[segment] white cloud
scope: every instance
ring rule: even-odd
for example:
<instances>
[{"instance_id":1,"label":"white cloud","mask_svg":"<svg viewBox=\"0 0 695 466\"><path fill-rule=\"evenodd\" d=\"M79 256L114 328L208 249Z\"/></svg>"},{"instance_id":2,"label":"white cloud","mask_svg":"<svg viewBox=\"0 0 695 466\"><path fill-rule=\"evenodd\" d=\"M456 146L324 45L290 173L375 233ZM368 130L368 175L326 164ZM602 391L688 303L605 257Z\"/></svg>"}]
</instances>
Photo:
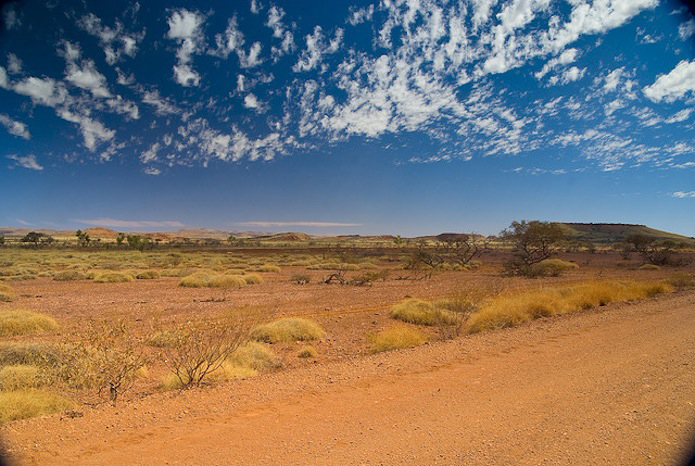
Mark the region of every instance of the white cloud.
<instances>
[{"instance_id":1,"label":"white cloud","mask_svg":"<svg viewBox=\"0 0 695 466\"><path fill-rule=\"evenodd\" d=\"M15 8L15 3L9 3L4 6L2 10L2 14L4 21L5 26L8 31L19 28L23 24Z\"/></svg>"},{"instance_id":2,"label":"white cloud","mask_svg":"<svg viewBox=\"0 0 695 466\"><path fill-rule=\"evenodd\" d=\"M695 61L683 60L676 65L676 67L667 74L659 76L653 84L644 88L643 91L646 97L654 102L660 102L664 100L669 103L684 97L687 93L691 93L695 91Z\"/></svg>"},{"instance_id":3,"label":"white cloud","mask_svg":"<svg viewBox=\"0 0 695 466\"><path fill-rule=\"evenodd\" d=\"M253 221L249 222L241 222L236 224L240 226L251 227L281 227L292 226L315 227L349 227L362 226L362 224L354 223L330 222L306 222L302 221L296 222L280 222L258 221Z\"/></svg>"},{"instance_id":4,"label":"white cloud","mask_svg":"<svg viewBox=\"0 0 695 466\"><path fill-rule=\"evenodd\" d=\"M8 53L8 68L9 73L14 74L22 74L22 61L13 53Z\"/></svg>"},{"instance_id":5,"label":"white cloud","mask_svg":"<svg viewBox=\"0 0 695 466\"><path fill-rule=\"evenodd\" d=\"M76 114L68 110L62 109L57 111L58 116L67 121L77 124L80 128L84 141L84 147L93 152L100 143L113 139L115 135L115 131L109 129L103 126L103 124L84 115Z\"/></svg>"},{"instance_id":6,"label":"white cloud","mask_svg":"<svg viewBox=\"0 0 695 466\"><path fill-rule=\"evenodd\" d=\"M81 28L91 35L98 38L108 64L113 65L122 60L123 55L134 58L138 50L138 43L143 40L145 34L145 30L140 33L127 32L120 21L116 21L115 26L112 28L103 25L101 19L91 13L81 17L77 24Z\"/></svg>"},{"instance_id":7,"label":"white cloud","mask_svg":"<svg viewBox=\"0 0 695 466\"><path fill-rule=\"evenodd\" d=\"M183 227L186 225L178 221L136 221L120 220L106 217L108 218L86 219L76 219L75 221L83 224L109 228L141 228L156 227L154 228L163 227Z\"/></svg>"},{"instance_id":8,"label":"white cloud","mask_svg":"<svg viewBox=\"0 0 695 466\"><path fill-rule=\"evenodd\" d=\"M98 97L107 98L112 96L107 88L105 76L98 72L92 60L83 60L81 66L78 66L74 63L69 63L66 72L66 80L78 87L90 91L94 97Z\"/></svg>"},{"instance_id":9,"label":"white cloud","mask_svg":"<svg viewBox=\"0 0 695 466\"><path fill-rule=\"evenodd\" d=\"M691 191L687 192L679 191L680 192L675 192L671 195L676 198L695 198L695 191Z\"/></svg>"},{"instance_id":10,"label":"white cloud","mask_svg":"<svg viewBox=\"0 0 695 466\"><path fill-rule=\"evenodd\" d=\"M693 109L691 108L686 108L676 113L667 119L666 118L665 122L670 124L685 121L689 118L693 111Z\"/></svg>"},{"instance_id":11,"label":"white cloud","mask_svg":"<svg viewBox=\"0 0 695 466\"><path fill-rule=\"evenodd\" d=\"M15 136L20 137L27 140L31 139L31 135L27 128L26 124L14 120L8 116L4 114L0 114L0 122L7 130L11 134Z\"/></svg>"},{"instance_id":12,"label":"white cloud","mask_svg":"<svg viewBox=\"0 0 695 466\"><path fill-rule=\"evenodd\" d=\"M181 111L170 99L161 97L157 89L146 91L142 88L139 89L142 96L142 102L155 107L155 110L158 115L177 114Z\"/></svg>"},{"instance_id":13,"label":"white cloud","mask_svg":"<svg viewBox=\"0 0 695 466\"><path fill-rule=\"evenodd\" d=\"M350 5L349 12L349 16L347 21L350 25L355 26L359 24L372 21L373 16L374 12L374 5L369 5L368 7L358 8Z\"/></svg>"},{"instance_id":14,"label":"white cloud","mask_svg":"<svg viewBox=\"0 0 695 466\"><path fill-rule=\"evenodd\" d=\"M245 108L254 110L259 113L264 113L267 107L261 102L258 99L254 94L250 93L245 96L243 104Z\"/></svg>"},{"instance_id":15,"label":"white cloud","mask_svg":"<svg viewBox=\"0 0 695 466\"><path fill-rule=\"evenodd\" d=\"M142 163L147 163L152 162L157 160L157 154L160 148L161 147L159 143L153 143L148 150L141 154L140 159Z\"/></svg>"},{"instance_id":16,"label":"white cloud","mask_svg":"<svg viewBox=\"0 0 695 466\"><path fill-rule=\"evenodd\" d=\"M68 95L65 85L61 82L57 82L50 78L43 78L29 77L15 84L13 89L16 93L30 97L33 103L47 106L54 107L65 102Z\"/></svg>"},{"instance_id":17,"label":"white cloud","mask_svg":"<svg viewBox=\"0 0 695 466\"><path fill-rule=\"evenodd\" d=\"M156 176L161 174L161 170L158 169L153 167L148 167L143 170L143 173L150 175Z\"/></svg>"},{"instance_id":18,"label":"white cloud","mask_svg":"<svg viewBox=\"0 0 695 466\"><path fill-rule=\"evenodd\" d=\"M241 68L252 68L260 65L263 61L260 57L262 46L260 42L254 42L250 48L248 53L244 52L244 50L240 48L237 49L237 53L239 58Z\"/></svg>"},{"instance_id":19,"label":"white cloud","mask_svg":"<svg viewBox=\"0 0 695 466\"><path fill-rule=\"evenodd\" d=\"M268 19L265 25L273 30L273 37L282 41L279 47L275 46L271 46L271 54L276 62L280 57L289 53L294 50L295 46L293 33L289 30L282 20L285 15L285 13L283 9L274 5L270 7L268 14Z\"/></svg>"},{"instance_id":20,"label":"white cloud","mask_svg":"<svg viewBox=\"0 0 695 466\"><path fill-rule=\"evenodd\" d=\"M34 155L21 156L13 155L9 155L7 158L16 162L15 166L17 166L32 170L41 171L45 168L39 164L36 159Z\"/></svg>"},{"instance_id":21,"label":"white cloud","mask_svg":"<svg viewBox=\"0 0 695 466\"><path fill-rule=\"evenodd\" d=\"M535 74L536 78L540 79L544 76L551 70L559 66L568 64L575 61L579 54L578 50L574 48L570 48L562 52L559 56L552 59L547 62L542 69L542 70Z\"/></svg>"},{"instance_id":22,"label":"white cloud","mask_svg":"<svg viewBox=\"0 0 695 466\"><path fill-rule=\"evenodd\" d=\"M334 38L327 43L321 26L315 26L313 33L305 36L306 48L302 52L297 63L291 68L296 72L301 72L313 70L322 62L324 54L332 54L338 51L342 43L344 30L340 28L336 30Z\"/></svg>"},{"instance_id":23,"label":"white cloud","mask_svg":"<svg viewBox=\"0 0 695 466\"><path fill-rule=\"evenodd\" d=\"M193 55L201 51L203 37L202 36L202 26L204 18L201 14L184 9L173 12L167 21L169 28L167 34L167 38L178 41L179 47L176 55L178 62L173 68L176 82L185 87L198 86L200 82L200 76L190 65Z\"/></svg>"},{"instance_id":24,"label":"white cloud","mask_svg":"<svg viewBox=\"0 0 695 466\"><path fill-rule=\"evenodd\" d=\"M695 19L692 19L680 24L678 30L679 35L682 40L686 40L695 34Z\"/></svg>"}]
</instances>

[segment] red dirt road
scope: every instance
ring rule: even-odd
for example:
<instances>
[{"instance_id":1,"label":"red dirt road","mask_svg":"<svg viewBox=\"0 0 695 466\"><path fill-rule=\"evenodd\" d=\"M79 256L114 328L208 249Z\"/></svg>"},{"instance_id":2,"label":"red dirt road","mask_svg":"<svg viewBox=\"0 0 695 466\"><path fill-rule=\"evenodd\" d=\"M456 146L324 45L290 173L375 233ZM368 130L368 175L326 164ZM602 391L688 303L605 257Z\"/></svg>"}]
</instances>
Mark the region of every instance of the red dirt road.
<instances>
[{"instance_id":1,"label":"red dirt road","mask_svg":"<svg viewBox=\"0 0 695 466\"><path fill-rule=\"evenodd\" d=\"M30 464L547 464L676 464L682 457L684 445L695 436L695 292L636 303L611 306L596 311L537 321L524 327L458 339L414 349L299 368L206 389L155 395L124 405L85 412L84 417L69 419L58 416L15 423L1 430L10 453Z\"/></svg>"}]
</instances>

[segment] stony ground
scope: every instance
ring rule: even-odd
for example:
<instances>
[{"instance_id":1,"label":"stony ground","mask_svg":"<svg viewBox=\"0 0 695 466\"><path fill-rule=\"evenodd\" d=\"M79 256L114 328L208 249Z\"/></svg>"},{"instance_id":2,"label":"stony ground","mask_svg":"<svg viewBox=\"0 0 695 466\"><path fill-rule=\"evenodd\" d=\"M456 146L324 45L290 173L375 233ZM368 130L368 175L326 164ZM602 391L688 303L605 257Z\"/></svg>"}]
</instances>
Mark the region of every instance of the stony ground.
<instances>
[{"instance_id":1,"label":"stony ground","mask_svg":"<svg viewBox=\"0 0 695 466\"><path fill-rule=\"evenodd\" d=\"M119 406L84 411L82 417L55 416L12 423L1 430L7 451L26 464L517 464L677 464L686 445L695 438L695 293L688 292L632 304L619 304L559 318L542 319L518 328L433 343L419 348L370 356L349 353L254 378L186 392L157 393ZM403 296L403 290L377 302ZM370 326L372 317L359 320Z\"/></svg>"}]
</instances>

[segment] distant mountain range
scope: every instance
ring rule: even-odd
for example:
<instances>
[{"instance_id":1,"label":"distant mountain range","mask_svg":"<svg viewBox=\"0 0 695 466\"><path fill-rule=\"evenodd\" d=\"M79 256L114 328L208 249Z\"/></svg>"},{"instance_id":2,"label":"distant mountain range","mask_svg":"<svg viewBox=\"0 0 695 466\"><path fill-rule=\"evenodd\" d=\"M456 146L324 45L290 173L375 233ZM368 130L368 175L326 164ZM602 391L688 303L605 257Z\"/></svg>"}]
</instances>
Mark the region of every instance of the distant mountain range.
<instances>
[{"instance_id":1,"label":"distant mountain range","mask_svg":"<svg viewBox=\"0 0 695 466\"><path fill-rule=\"evenodd\" d=\"M231 236L239 238L251 238L261 241L281 241L285 242L306 241L313 238L333 241L362 239L374 241L385 241L396 240L395 236L388 235L372 236L349 235L324 237L310 235L298 232L276 233L232 230L221 230L202 228L184 228L176 231L147 233L137 232L128 234L137 234L164 241L173 241L185 239L214 239L223 240ZM629 224L587 223L560 223L564 228L571 239L601 244L605 244L624 241L631 235L640 234L664 240L669 239L677 241L693 242L695 238L688 237L651 228L643 225ZM0 234L9 237L22 237L32 230L58 238L74 238L75 230L32 229L8 227L0 227ZM118 236L119 232L104 228L89 228L82 231L87 232L92 239L102 239L113 240ZM415 239L432 240L443 239L455 233L443 233L435 236L423 236Z\"/></svg>"}]
</instances>

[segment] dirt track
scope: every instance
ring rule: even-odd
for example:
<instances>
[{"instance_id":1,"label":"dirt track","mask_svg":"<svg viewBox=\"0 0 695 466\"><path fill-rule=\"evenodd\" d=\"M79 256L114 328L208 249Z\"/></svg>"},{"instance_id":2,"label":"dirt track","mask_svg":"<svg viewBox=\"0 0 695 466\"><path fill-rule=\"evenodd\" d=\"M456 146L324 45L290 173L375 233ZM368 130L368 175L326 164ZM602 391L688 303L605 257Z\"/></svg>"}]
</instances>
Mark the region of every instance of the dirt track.
<instances>
[{"instance_id":1,"label":"dirt track","mask_svg":"<svg viewBox=\"0 0 695 466\"><path fill-rule=\"evenodd\" d=\"M684 444L695 436L695 292L634 304L617 305L567 317L541 320L520 328L474 336L399 352L358 358L290 370L212 388L176 394L158 394L122 406L90 411L75 419L55 417L18 422L1 430L8 449L26 463L60 464L675 464L681 458Z\"/></svg>"}]
</instances>

